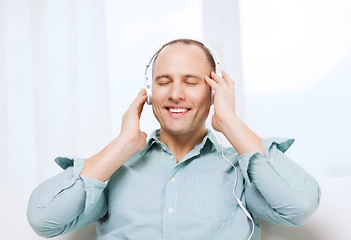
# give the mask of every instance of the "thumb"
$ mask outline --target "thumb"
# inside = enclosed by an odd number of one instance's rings
[[[141,89],[141,90],[138,94],[137,98],[134,101],[135,107],[137,112],[139,116],[140,117],[142,110],[143,112],[144,103],[146,102],[147,98],[146,91],[145,89]]]
[[[142,131],[141,133],[143,138],[146,139],[147,138],[147,134],[146,133]]]

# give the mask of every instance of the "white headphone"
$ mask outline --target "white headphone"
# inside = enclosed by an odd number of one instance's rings
[[[145,71],[145,86],[147,93],[148,98],[147,99],[147,104],[151,105],[152,103],[152,75],[150,69],[149,71],[150,65],[152,70],[153,66],[155,60],[163,48],[163,47],[155,53],[146,66]],[[221,75],[222,70],[221,63],[215,52],[207,45],[200,41],[192,39],[183,39],[186,40],[194,41],[204,46],[208,51],[212,57],[213,60],[215,64],[216,74],[222,77],[222,73]],[[213,104],[214,96],[214,91],[212,88],[211,93],[211,104]]]

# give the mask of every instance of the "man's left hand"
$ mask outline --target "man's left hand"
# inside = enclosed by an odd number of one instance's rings
[[[211,87],[215,91],[214,100],[214,114],[212,118],[212,127],[217,131],[222,132],[225,125],[229,123],[232,118],[236,116],[235,107],[235,85],[233,81],[228,74],[224,71],[222,71],[222,77],[211,71],[211,78],[205,75],[205,80]]]

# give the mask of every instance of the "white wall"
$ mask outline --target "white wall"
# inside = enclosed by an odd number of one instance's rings
[[[296,142],[288,154],[317,177],[351,176],[351,158],[347,150],[350,146],[351,122],[351,24],[351,1],[347,0],[297,1],[275,1],[242,1],[241,6],[243,69],[246,98],[247,121],[261,136],[280,135],[296,138]]]
[[[347,224],[347,217],[351,210],[348,200],[351,196],[351,158],[349,153],[351,129],[351,59],[351,2],[347,0],[269,1],[241,1],[241,20],[243,69],[246,121],[260,136],[287,136],[297,139],[287,154],[311,173],[319,181],[322,193],[321,204],[318,210],[303,227],[295,228],[280,227],[267,223],[263,223],[263,239],[275,240],[306,239],[310,240],[351,239]]]

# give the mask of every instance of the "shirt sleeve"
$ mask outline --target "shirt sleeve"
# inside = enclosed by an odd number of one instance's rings
[[[295,140],[286,138],[268,138],[263,140],[263,147],[265,156],[260,153],[247,153],[240,156],[238,160],[240,169],[246,181],[245,193],[245,197],[248,209],[254,216],[276,224],[291,226],[299,225],[303,224],[319,205],[320,195],[320,189],[318,184],[314,178],[310,175],[299,165],[287,157],[284,153],[292,144]]]
[[[63,172],[45,181],[33,190],[28,205],[27,214],[27,218],[32,228],[40,235],[44,237],[53,237],[82,227],[103,217],[107,211],[107,200],[105,192],[106,183],[92,178],[79,176],[83,168],[85,160],[80,158],[73,159],[58,157],[54,161],[63,168]]]

